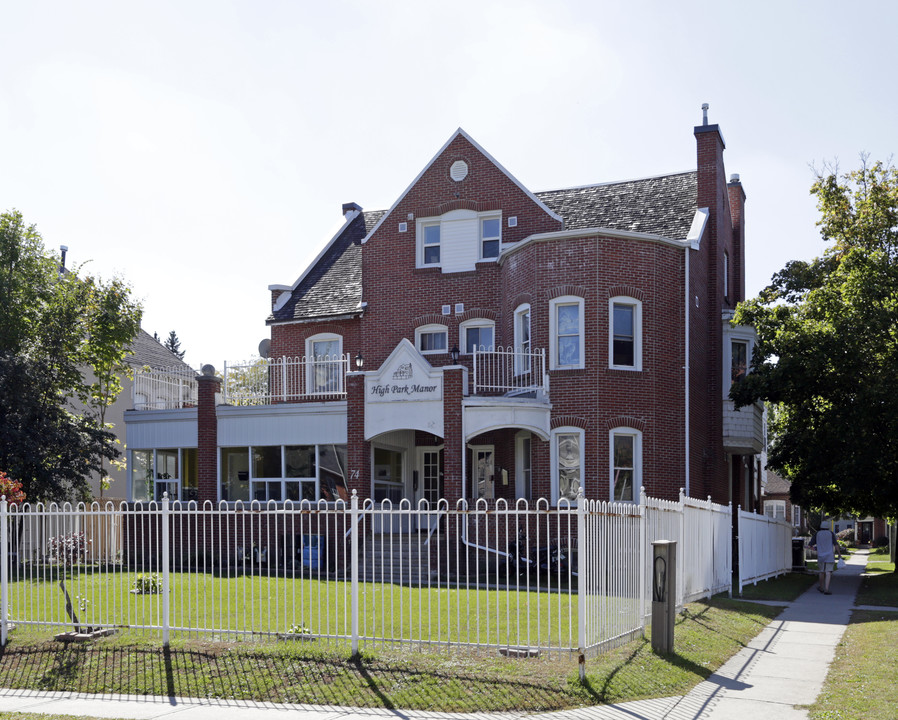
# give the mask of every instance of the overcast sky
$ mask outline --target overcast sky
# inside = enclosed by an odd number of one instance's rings
[[[48,249],[69,246],[68,262],[97,275],[124,277],[144,304],[144,329],[163,338],[174,328],[192,365],[249,359],[268,336],[269,284],[291,284],[341,224],[341,204],[353,201],[370,210],[388,208],[458,126],[462,127],[529,189],[539,191],[695,169],[694,125],[700,124],[703,101],[725,136],[727,173],[740,173],[747,196],[747,293],[754,296],[788,260],[820,255],[810,165],[838,159],[843,171],[857,167],[860,151],[885,160],[896,150],[898,2],[533,2],[267,1],[5,2],[0,27],[0,211],[16,208],[41,231]]]

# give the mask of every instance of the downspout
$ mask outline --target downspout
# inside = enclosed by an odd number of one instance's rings
[[[685,283],[685,302],[684,306],[685,316],[685,356],[684,361],[685,383],[685,402],[684,415],[685,437],[685,490],[686,496],[691,496],[690,489],[690,249],[690,245],[686,243],[685,252]]]

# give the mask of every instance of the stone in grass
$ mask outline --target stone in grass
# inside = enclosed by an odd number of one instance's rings
[[[85,642],[114,634],[117,631],[113,628],[85,628],[80,631],[68,631],[55,635],[54,639],[61,642]]]
[[[540,656],[540,650],[537,648],[508,646],[510,647],[499,647],[499,654],[512,658],[531,658]]]
[[[277,636],[280,641],[303,641],[312,642],[317,639],[311,635],[311,630],[304,626],[293,624],[286,633],[279,633]]]

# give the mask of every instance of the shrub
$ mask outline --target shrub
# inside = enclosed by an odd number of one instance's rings
[[[134,594],[158,594],[162,592],[162,577],[157,573],[147,573],[145,574],[138,574],[131,585],[131,592]]]
[[[885,547],[889,545],[889,540],[887,536],[882,536],[875,539],[872,544],[873,547]]]

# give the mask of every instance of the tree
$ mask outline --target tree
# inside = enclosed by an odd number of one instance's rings
[[[759,334],[750,372],[730,393],[739,407],[759,399],[771,406],[769,465],[791,481],[791,496],[794,503],[827,511],[890,517],[898,516],[898,315],[898,171],[889,164],[869,164],[863,155],[860,169],[839,176],[836,168],[823,168],[812,187],[821,216],[817,224],[824,240],[831,244],[819,259],[789,262],[759,297],[739,305],[733,322],[754,326]]]
[[[89,476],[103,473],[103,462],[118,457],[115,438],[105,423],[105,411],[121,390],[120,377],[128,371],[124,361],[140,325],[140,306],[130,298],[130,290],[119,278],[108,282],[61,268],[55,259],[45,253],[41,237],[34,226],[25,226],[20,212],[13,211],[0,215],[0,467],[21,480],[31,501],[79,499],[90,497]]]
[[[175,355],[182,361],[187,351],[180,350],[181,343],[175,331],[171,330],[166,340],[162,343],[171,353]]]

